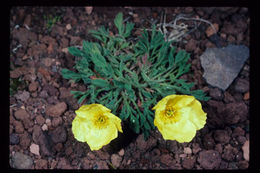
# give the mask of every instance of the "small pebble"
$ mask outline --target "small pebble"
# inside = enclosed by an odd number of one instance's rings
[[[122,149],[117,153],[121,156],[125,155],[124,154],[124,149]]]
[[[11,145],[15,145],[19,144],[20,140],[18,135],[13,133],[10,135],[10,143]]]
[[[187,147],[184,148],[184,153],[187,154],[192,154],[192,152],[191,148]]]
[[[41,127],[43,131],[47,131],[48,130],[48,126],[45,124]]]
[[[30,147],[30,152],[36,155],[40,155],[39,150],[39,145],[32,143]]]
[[[70,30],[72,28],[71,25],[72,24],[67,24],[66,27],[67,30]]]

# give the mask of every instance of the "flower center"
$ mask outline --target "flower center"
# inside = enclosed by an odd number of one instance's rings
[[[171,107],[167,107],[165,111],[165,115],[168,117],[170,117],[174,116],[175,110]]]
[[[94,122],[94,124],[97,128],[102,129],[100,128],[105,128],[108,124],[108,117],[104,116],[106,115],[100,114],[96,116]]]

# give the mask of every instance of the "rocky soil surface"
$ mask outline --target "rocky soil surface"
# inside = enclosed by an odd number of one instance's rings
[[[109,8],[94,7],[92,12],[90,8],[80,7],[16,7],[11,9],[10,22],[10,82],[12,90],[10,94],[10,167],[24,169],[247,169],[249,165],[249,102],[250,98],[249,83],[249,58],[245,63],[242,69],[227,90],[223,91],[206,83],[203,77],[203,71],[199,57],[208,48],[232,44],[249,46],[249,24],[250,20],[247,8],[212,8],[187,7],[177,8],[139,8],[135,7]],[[75,58],[67,52],[67,47],[81,45],[83,40],[94,40],[87,32],[92,29],[96,29],[102,25],[109,27],[111,31],[115,33],[115,28],[113,22],[114,18],[118,12],[123,12],[125,18],[135,23],[134,36],[140,35],[140,27],[150,27],[150,21],[159,20],[162,9],[166,12],[168,22],[173,20],[175,16],[181,13],[208,20],[215,25],[222,42],[218,43],[212,39],[212,30],[207,23],[203,23],[193,32],[185,37],[183,41],[175,45],[191,53],[191,72],[183,77],[196,83],[194,88],[205,90],[212,99],[207,102],[202,102],[203,108],[207,115],[207,122],[204,128],[197,132],[196,137],[189,143],[179,143],[175,141],[165,141],[157,130],[153,130],[148,140],[144,141],[143,135],[137,135],[123,127],[125,133],[98,151],[91,151],[87,144],[76,141],[71,131],[71,123],[75,115],[74,111],[80,107],[70,93],[71,90],[79,90],[83,91],[87,88],[83,85],[72,83],[61,77],[60,68],[72,69],[75,64]],[[61,17],[58,21],[54,23],[52,28],[48,28],[45,16]]]

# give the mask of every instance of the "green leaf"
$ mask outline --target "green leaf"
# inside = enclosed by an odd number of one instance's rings
[[[82,51],[75,47],[69,47],[68,49],[69,53],[73,55],[73,56],[80,57],[83,55]]]
[[[133,28],[134,28],[134,24],[130,22],[131,23],[127,23],[126,25],[126,29],[124,34],[122,35],[126,38],[129,37]]]
[[[133,115],[131,115],[130,118],[130,122],[131,126],[135,133],[138,133],[136,134],[140,133],[140,125],[138,119]]]
[[[110,85],[108,81],[107,80],[99,79],[93,79],[92,81],[91,79],[91,84],[92,84],[98,87],[105,87],[103,88],[108,87],[110,86]]]
[[[148,122],[149,121],[144,121],[144,128],[148,130],[152,129],[151,128]]]
[[[174,55],[176,48],[174,47],[172,47],[168,56],[169,68],[172,68],[174,64]]]
[[[148,98],[153,98],[152,94],[151,93],[146,91],[142,89],[141,91],[144,96]]]
[[[185,51],[184,50],[180,50],[177,54],[175,58],[175,64],[177,64],[183,60],[185,56]]]
[[[118,30],[120,36],[121,35],[122,35],[124,30],[123,21],[123,15],[120,11],[120,13],[118,13],[114,20],[114,23]]]
[[[79,100],[78,99],[78,104],[81,104],[85,99],[88,95],[89,94],[84,94],[86,95],[81,96]]]
[[[67,79],[71,79],[77,82],[78,81],[81,79],[81,74],[77,73],[74,72],[67,69],[63,69],[62,68],[61,73],[63,77],[63,78]]]

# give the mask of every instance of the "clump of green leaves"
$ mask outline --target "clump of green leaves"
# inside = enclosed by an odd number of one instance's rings
[[[178,78],[188,72],[190,68],[188,61],[190,55],[183,50],[177,51],[176,47],[171,47],[172,42],[165,41],[162,33],[158,32],[154,25],[150,34],[145,28],[137,43],[128,41],[135,24],[127,22],[123,24],[123,16],[120,12],[114,20],[118,33],[114,35],[110,34],[109,30],[102,26],[96,31],[93,30],[89,32],[100,42],[93,42],[83,41],[82,50],[72,46],[68,48],[69,52],[76,57],[80,57],[75,66],[75,72],[64,68],[61,72],[64,78],[78,82],[82,81],[87,87],[87,91],[70,91],[78,100],[79,104],[86,100],[87,104],[98,103],[110,108],[115,115],[119,115],[122,120],[128,121],[131,128],[137,133],[143,132],[146,139],[149,135],[149,131],[154,128],[154,114],[151,110],[158,100],[168,95],[175,94],[186,94],[195,96],[198,100],[207,100],[209,99],[202,90],[190,90],[194,83],[189,83],[183,79]]]
[[[10,85],[9,92],[10,96],[12,96],[17,93],[18,90],[23,90],[27,84],[26,83],[25,81],[20,78],[14,78],[16,79],[10,78],[9,81],[9,87]]]
[[[55,24],[61,20],[61,16],[52,16],[51,14],[49,15],[44,15],[44,18],[46,26],[48,32],[51,32],[52,28]]]

